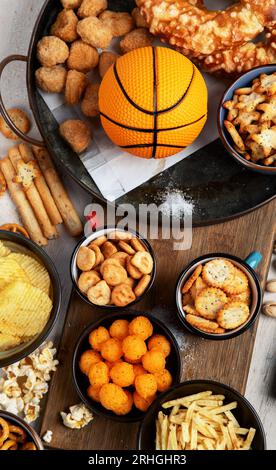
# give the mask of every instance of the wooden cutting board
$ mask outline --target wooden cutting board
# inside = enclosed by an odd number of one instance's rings
[[[183,369],[182,380],[201,379],[212,379],[228,384],[244,394],[253,348],[257,324],[243,335],[228,341],[211,341],[192,335],[183,329],[176,316],[175,295],[175,286],[179,274],[187,264],[200,255],[213,252],[225,252],[244,258],[255,249],[262,253],[263,259],[257,270],[263,285],[266,278],[271,256],[276,224],[275,225],[276,200],[241,218],[218,225],[194,229],[192,248],[187,251],[173,251],[171,240],[152,240],[157,260],[157,277],[153,288],[141,302],[134,309],[150,312],[167,324],[176,337],[181,351]],[[48,429],[53,431],[52,448],[88,450],[118,450],[135,448],[138,424],[115,423],[96,416],[92,423],[81,430],[71,430],[63,426],[60,416],[60,411],[67,410],[69,406],[80,402],[73,385],[71,373],[71,363],[74,346],[78,337],[85,327],[107,313],[91,307],[82,301],[77,294],[73,292],[59,352],[60,365],[52,380],[41,429],[42,434]]]

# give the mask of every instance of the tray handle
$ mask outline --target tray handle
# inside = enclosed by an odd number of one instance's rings
[[[15,125],[9,116],[3,101],[1,90],[0,86],[0,112],[3,118],[7,124],[12,130],[16,135],[24,141],[32,145],[40,147],[44,147],[45,146],[44,142],[35,139],[26,135],[19,130]],[[10,55],[1,61],[0,66],[0,82],[2,77],[3,72],[6,66],[12,62],[17,61],[21,61],[27,63],[28,59],[26,56],[20,55]]]

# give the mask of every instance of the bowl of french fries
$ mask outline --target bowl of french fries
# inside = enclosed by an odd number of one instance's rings
[[[218,109],[217,124],[221,140],[226,149],[234,159],[248,169],[257,172],[268,175],[276,175],[276,64],[263,66],[254,68],[240,76],[226,91],[222,98]]]
[[[58,274],[52,261],[46,253],[36,244],[21,234],[0,230],[0,288],[1,292],[0,299],[0,367],[5,367],[26,357],[41,345],[52,329],[58,317],[61,303],[61,286]]]
[[[137,446],[139,450],[178,450],[266,450],[266,444],[265,433],[261,422],[256,412],[247,399],[238,392],[226,385],[210,380],[195,380],[184,382],[175,386],[158,397],[150,407],[139,428]]]

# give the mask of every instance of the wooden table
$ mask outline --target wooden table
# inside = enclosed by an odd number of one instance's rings
[[[199,378],[213,379],[228,384],[244,394],[256,334],[257,324],[243,335],[228,341],[209,341],[190,334],[183,329],[176,316],[176,308],[174,298],[175,283],[180,272],[189,262],[200,255],[210,252],[226,252],[245,258],[252,250],[260,250],[263,255],[263,260],[258,269],[258,273],[263,283],[266,277],[271,255],[275,229],[275,201],[260,209],[233,221],[218,225],[194,229],[192,247],[189,251],[172,252],[172,241],[162,240],[155,240],[151,242],[157,256],[157,277],[154,287],[143,301],[136,305],[135,309],[151,312],[167,324],[176,337],[181,351],[182,361],[182,380],[189,380]],[[59,354],[60,366],[53,378],[42,423],[42,435],[48,428],[54,432],[51,447],[67,449],[134,449],[138,424],[120,424],[98,417],[88,426],[77,433],[64,427],[59,412],[80,401],[74,389],[71,374],[71,361],[74,345],[79,335],[87,325],[105,314],[100,310],[90,307],[74,293],[71,300]]]

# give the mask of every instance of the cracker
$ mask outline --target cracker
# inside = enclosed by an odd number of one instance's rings
[[[188,292],[189,291],[196,280],[200,275],[202,271],[202,265],[198,265],[191,276],[189,278],[185,283],[182,288],[182,293],[184,294]]]
[[[249,316],[250,312],[248,307],[245,303],[236,301],[232,301],[225,305],[224,308],[219,311],[217,317],[217,321],[222,328],[229,329],[234,329],[240,326],[245,323]]]
[[[209,287],[201,291],[201,292],[195,300],[195,305],[196,311],[200,313],[203,317],[207,319],[212,320],[216,319],[218,311],[222,309],[225,304],[227,303],[228,299],[225,293],[221,290],[217,288]]]
[[[230,301],[239,301],[244,303],[249,306],[250,306],[251,300],[251,291],[249,285],[248,285],[245,291],[241,293],[232,295],[230,297]]]
[[[245,292],[248,286],[248,279],[244,272],[238,268],[234,267],[234,272],[233,277],[230,281],[225,283],[223,287],[223,289],[226,293],[231,295],[238,294]]]
[[[222,258],[218,258],[210,261],[205,264],[203,268],[202,275],[204,281],[209,285],[213,287],[219,287],[217,288],[223,287],[224,284],[230,282],[233,277],[234,269],[233,264],[229,261]]]
[[[191,314],[187,314],[185,318],[186,318],[187,322],[196,328],[200,329],[205,328],[206,328],[212,332],[218,328],[219,328],[219,324],[213,321],[208,320],[204,318],[200,317]]]
[[[251,136],[253,141],[254,141],[262,147],[264,152],[264,156],[267,157],[269,156],[271,151],[276,149],[276,126],[274,126],[270,128],[269,127],[267,123],[264,123],[262,127],[260,132],[258,134],[254,134]]]
[[[188,304],[192,304],[193,302],[193,298],[190,292],[188,292],[184,294],[182,300],[182,305],[184,306]]]
[[[231,136],[235,144],[239,149],[244,150],[245,150],[245,146],[241,136],[239,134],[232,122],[226,120],[225,119],[224,124],[227,130]]]
[[[196,316],[200,316],[200,313],[198,312],[197,311],[194,305],[195,304],[188,304],[184,306],[183,309],[187,314],[191,314]]]

